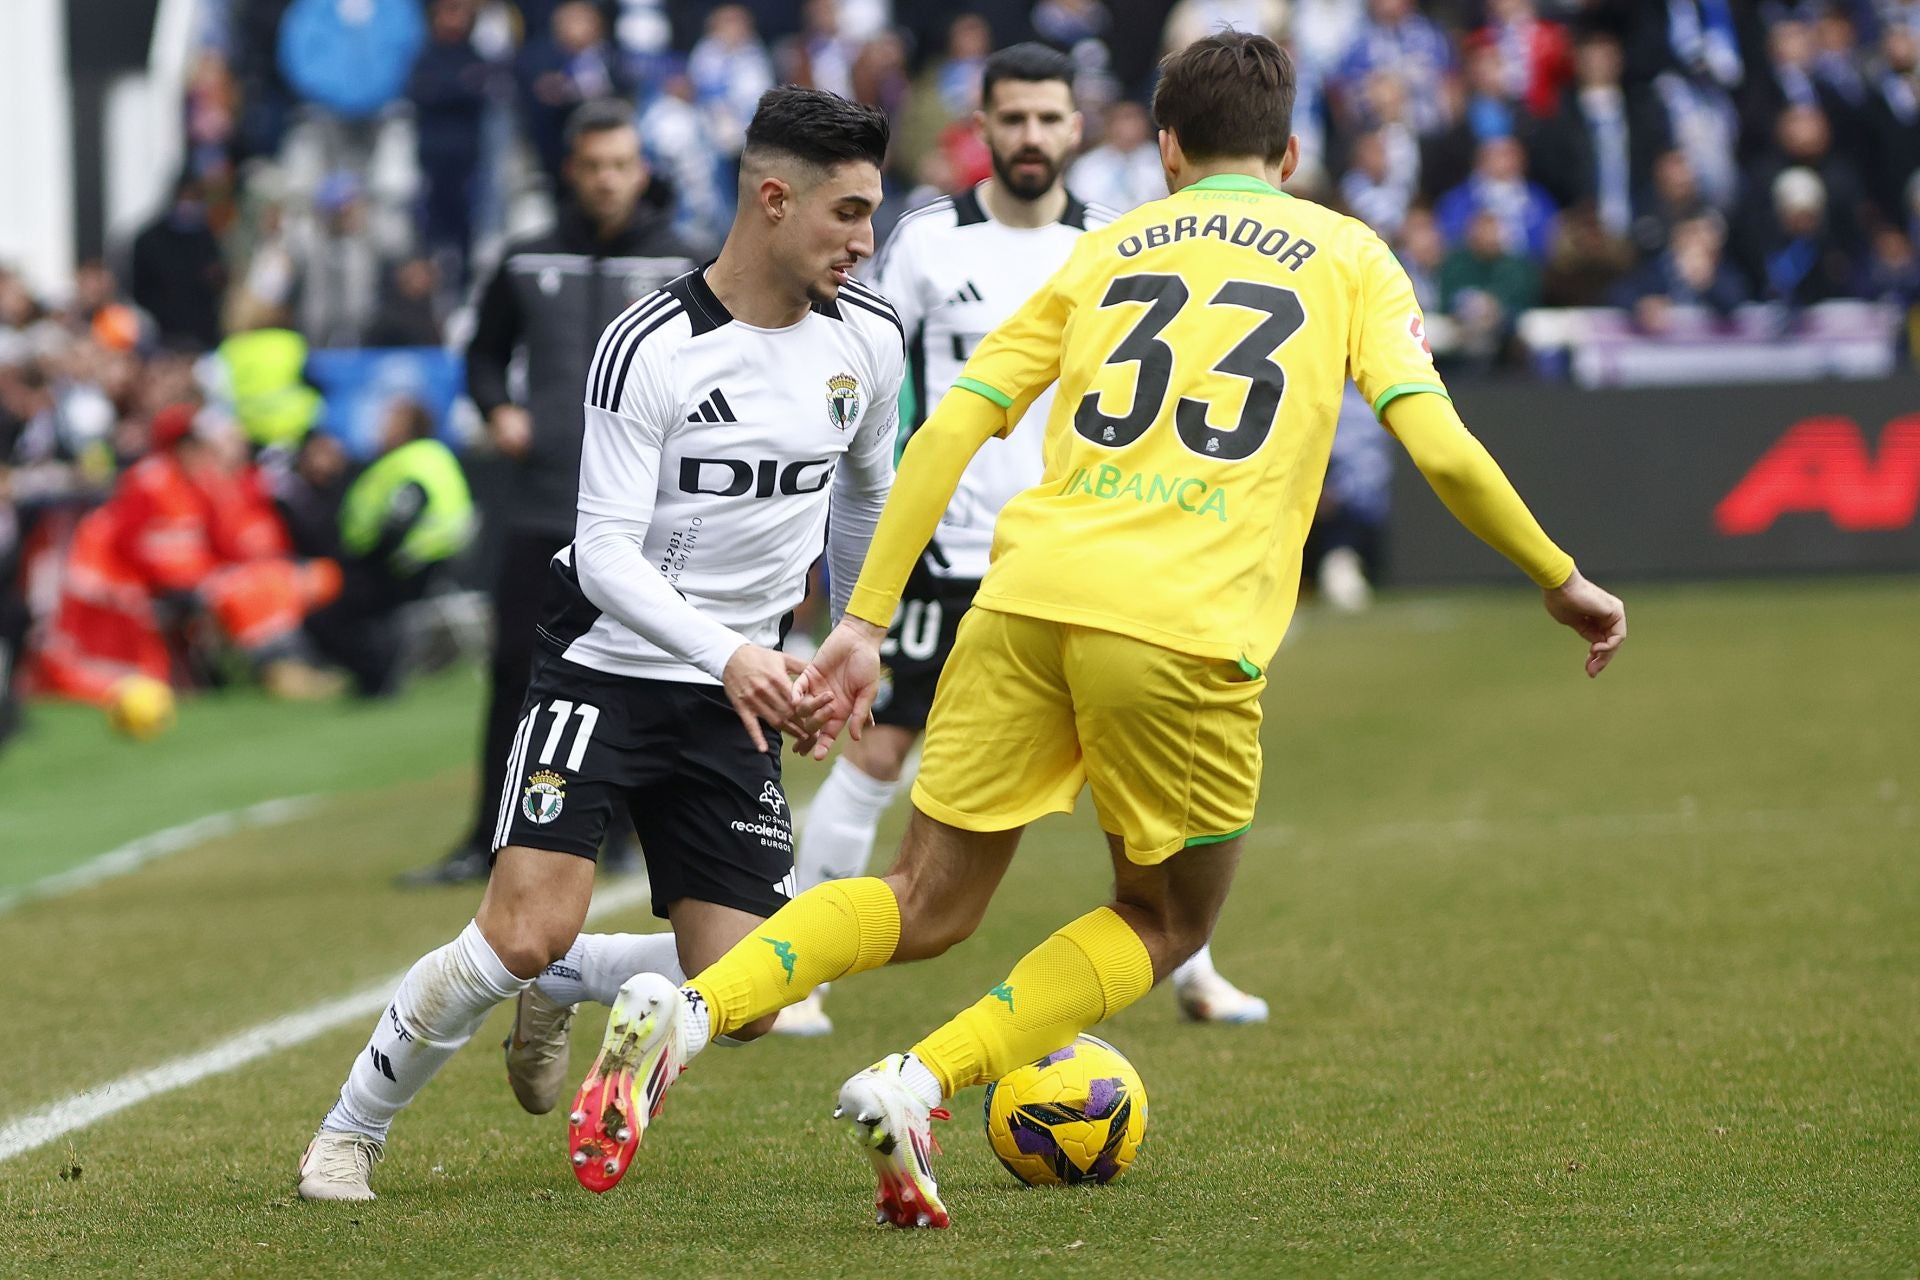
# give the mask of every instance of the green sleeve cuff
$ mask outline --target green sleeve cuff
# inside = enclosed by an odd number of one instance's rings
[[[953,387],[962,388],[982,396],[1003,409],[1012,408],[1013,398],[989,385],[971,377],[961,376],[954,380]]]
[[[1450,396],[1445,387],[1436,383],[1409,382],[1396,384],[1387,388],[1376,397],[1373,403],[1373,410],[1377,419],[1381,419],[1385,406],[1402,395],[1424,392],[1437,394],[1450,401]]]

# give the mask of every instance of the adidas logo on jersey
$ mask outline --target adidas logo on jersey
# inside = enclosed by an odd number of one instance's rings
[[[983,296],[975,283],[969,280],[956,292],[945,299],[946,305],[962,304],[983,301]]]
[[[716,387],[699,405],[695,413],[689,415],[687,421],[692,422],[704,421],[711,423],[715,422],[736,423],[738,420],[720,389]]]

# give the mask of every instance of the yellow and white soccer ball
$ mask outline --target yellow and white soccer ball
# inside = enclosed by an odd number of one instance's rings
[[[1083,1033],[1070,1045],[1011,1072],[988,1087],[984,1110],[987,1139],[1002,1164],[1021,1182],[1034,1186],[1113,1182],[1132,1165],[1143,1143],[1147,1118],[1147,1093],[1137,1070],[1119,1050],[1099,1039]]]
[[[110,692],[106,709],[108,721],[114,729],[131,738],[142,741],[153,739],[172,727],[176,719],[176,704],[172,689],[164,682],[145,675],[132,675],[119,680]]]

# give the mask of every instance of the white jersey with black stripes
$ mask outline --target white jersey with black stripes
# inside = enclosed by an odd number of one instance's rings
[[[868,274],[874,287],[894,306],[905,328],[915,405],[910,429],[924,419],[950,388],[976,345],[1065,263],[1081,231],[1109,223],[1118,215],[1103,207],[1086,205],[1071,196],[1059,221],[1036,228],[1012,227],[994,220],[984,211],[976,187],[909,213],[898,222]],[[983,578],[989,561],[993,527],[1001,508],[1017,493],[1039,482],[1043,472],[1042,439],[1052,394],[1050,389],[1026,412],[1031,425],[987,442],[971,462],[938,528],[926,562],[939,577]]]
[[[904,335],[894,311],[862,285],[843,288],[837,303],[816,305],[799,323],[772,331],[734,319],[695,270],[636,302],[604,332],[589,371],[575,541],[554,558],[558,584],[539,627],[543,645],[571,661],[609,674],[715,684],[740,643],[773,646],[781,636],[783,619],[805,596],[807,570],[827,540],[837,614],[849,594],[892,479]]]

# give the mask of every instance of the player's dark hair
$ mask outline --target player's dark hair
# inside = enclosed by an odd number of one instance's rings
[[[564,130],[564,143],[569,154],[575,149],[580,138],[589,134],[602,133],[623,128],[637,128],[635,110],[631,103],[618,98],[599,98],[583,102],[568,116]]]
[[[1257,155],[1276,163],[1285,153],[1291,133],[1291,116],[1297,87],[1291,57],[1270,38],[1226,29],[1167,55],[1161,63],[1161,78],[1153,96],[1153,116],[1158,126],[1175,134],[1186,157],[1196,161]]]
[[[784,154],[825,170],[849,161],[864,161],[883,167],[890,137],[888,118],[879,108],[852,102],[826,91],[790,85],[769,90],[761,97],[746,132],[743,161],[759,162],[771,153]]]
[[[1036,42],[1022,42],[994,52],[986,61],[983,68],[980,98],[983,109],[992,101],[994,87],[1001,81],[1013,81],[1026,83],[1063,82],[1072,90],[1075,69],[1071,59],[1060,51]]]

